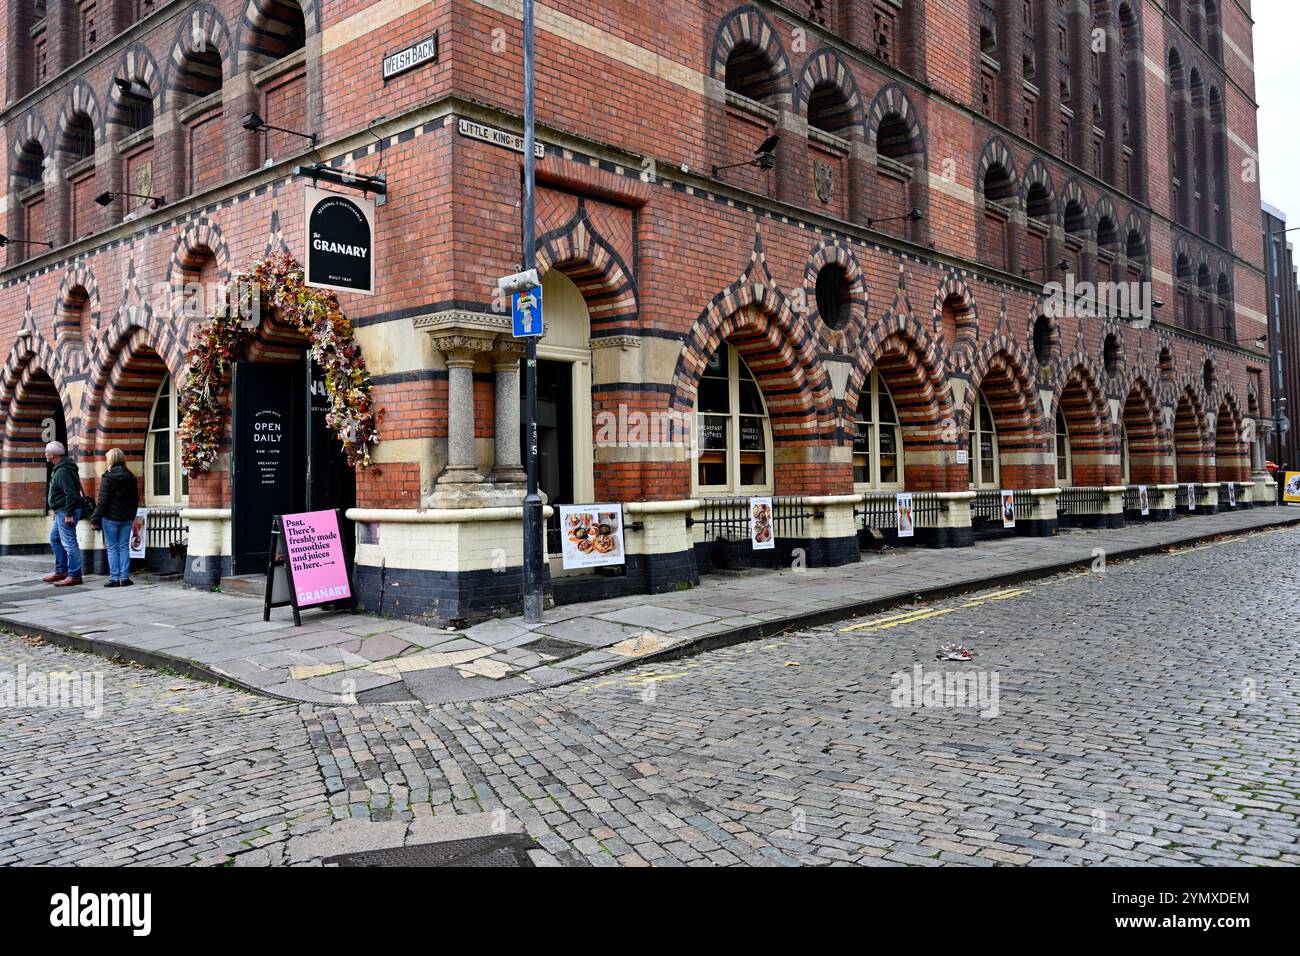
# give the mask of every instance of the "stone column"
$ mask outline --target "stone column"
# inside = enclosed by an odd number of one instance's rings
[[[473,379],[475,355],[492,349],[492,338],[467,334],[448,334],[435,337],[434,344],[445,356],[448,374],[447,408],[448,448],[447,466],[438,480],[439,487],[451,486],[481,485],[485,479],[476,469],[475,411]]]
[[[520,486],[521,491],[527,479],[522,460],[520,444],[520,376],[519,361],[525,347],[515,339],[499,339],[493,352],[493,365],[495,377],[495,462],[491,479],[497,486]]]

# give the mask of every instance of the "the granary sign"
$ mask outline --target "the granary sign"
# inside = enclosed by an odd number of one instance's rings
[[[307,284],[314,287],[370,295],[374,294],[374,277],[375,259],[373,246],[375,214],[375,204],[371,199],[350,197],[312,186],[305,189],[307,234],[305,271]]]

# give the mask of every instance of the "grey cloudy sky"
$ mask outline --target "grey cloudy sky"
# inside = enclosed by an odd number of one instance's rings
[[[1251,8],[1255,19],[1254,40],[1257,93],[1262,199],[1286,213],[1290,225],[1300,225],[1300,61],[1296,57],[1295,38],[1300,29],[1300,3],[1295,0],[1255,0]]]

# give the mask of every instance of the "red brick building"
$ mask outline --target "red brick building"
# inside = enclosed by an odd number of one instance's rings
[[[748,495],[777,495],[777,560],[854,561],[861,541],[891,535],[894,494],[915,492],[919,543],[960,546],[1000,518],[1000,489],[1017,492],[1019,533],[1052,534],[1059,522],[1114,523],[1136,517],[1137,486],[1147,486],[1153,516],[1173,514],[1190,491],[1201,509],[1270,499],[1258,446],[1271,417],[1264,299],[1249,4],[1214,0],[833,0],[582,4],[538,2],[538,244],[548,330],[540,345],[542,486],[552,502],[623,502],[627,561],[619,573],[553,578],[556,600],[689,583],[721,561],[754,560],[738,531]],[[208,474],[181,474],[174,384],[210,304],[193,298],[271,250],[304,256],[304,179],[294,168],[314,162],[386,178],[389,193],[377,212],[375,295],[340,294],[386,410],[375,470],[343,475],[333,461],[292,472],[287,504],[348,507],[356,523],[356,585],[364,606],[386,613],[460,620],[517,600],[521,559],[517,348],[494,282],[519,266],[521,56],[518,0],[158,2],[49,0],[5,3],[4,268],[0,282],[4,443],[0,458],[0,549],[37,548],[47,535],[40,450],[47,434],[65,434],[91,486],[109,447],[124,448],[161,522],[171,508],[188,529],[187,580],[201,586],[257,567],[266,504],[232,478],[231,444]],[[269,313],[243,356],[244,379],[306,394],[302,341]],[[383,58],[437,35],[437,57],[385,80]],[[295,436],[311,432],[311,403],[298,400]],[[220,397],[238,432],[241,402],[234,387]],[[290,132],[245,130],[247,112]]]

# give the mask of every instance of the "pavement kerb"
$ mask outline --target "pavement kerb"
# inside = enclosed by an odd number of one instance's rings
[[[275,694],[248,684],[234,677],[222,674],[199,662],[155,651],[148,651],[128,646],[67,633],[0,616],[0,628],[21,636],[39,639],[47,643],[102,657],[112,662],[137,664],[160,672],[171,673],[193,680],[227,686],[255,695],[296,704],[305,703],[300,700]]]
[[[867,600],[792,615],[692,639],[654,653],[616,662],[528,691],[517,691],[475,698],[473,702],[497,700],[566,685],[598,676],[666,661],[695,656],[713,650],[778,636],[789,631],[820,626],[917,602],[940,600],[983,589],[1010,586],[1090,567],[1094,559],[1088,556],[920,590],[913,589]],[[0,629],[117,661],[124,661],[200,681],[229,686],[251,694],[290,703],[323,706],[344,705],[309,701],[278,695],[223,674],[193,660],[61,632],[0,616]],[[1152,544],[1106,551],[1107,564],[1156,555],[1175,547],[1223,538],[1230,538],[1300,524],[1300,513],[1261,525],[1197,532]],[[411,704],[419,701],[384,701],[388,704]],[[358,704],[365,704],[364,691],[356,696]]]

